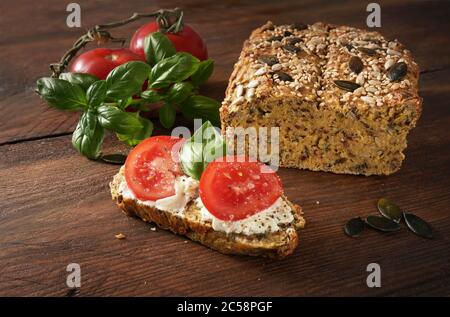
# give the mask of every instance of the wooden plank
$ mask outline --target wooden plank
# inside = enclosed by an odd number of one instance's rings
[[[7,30],[0,42],[0,60],[20,62],[3,63],[0,73],[0,144],[25,139],[68,133],[74,130],[79,114],[56,111],[47,107],[33,91],[36,79],[48,74],[48,64],[57,61],[83,30],[97,23],[117,20],[134,11],[152,11],[159,9],[156,4],[142,0],[131,3],[127,2],[113,3],[114,10],[104,10],[111,7],[107,2],[78,1],[82,8],[82,29],[71,29],[65,26],[65,4],[58,5],[49,1],[40,1],[38,5],[23,0],[0,4],[3,13],[6,9],[9,13],[0,20],[0,29]],[[219,100],[222,99],[229,75],[240,51],[243,41],[253,29],[270,19],[278,23],[289,23],[300,20],[308,22],[323,21],[339,24],[347,24],[365,28],[366,4],[352,1],[335,1],[325,4],[315,1],[288,1],[282,2],[256,1],[242,2],[198,1],[181,3],[186,12],[186,19],[204,38],[208,46],[210,55],[216,62],[216,70],[208,86],[204,88],[204,93]],[[381,32],[390,38],[397,38],[410,48],[423,69],[445,68],[450,66],[450,49],[448,45],[446,32],[449,28],[447,16],[450,6],[449,2],[434,2],[386,1],[382,3],[382,25]],[[129,36],[139,23],[137,23],[116,31],[117,36]],[[178,1],[167,1],[163,4],[168,8],[180,5]]]
[[[448,71],[437,78],[437,74],[423,76],[428,89],[423,91],[425,102],[431,105],[425,112],[411,138],[404,167],[398,173],[388,177],[369,177],[347,176],[287,169],[279,170],[287,194],[293,201],[302,205],[306,213],[307,227],[301,234],[301,245],[293,256],[283,261],[222,255],[182,238],[160,230],[153,232],[149,226],[136,219],[127,218],[111,203],[107,185],[118,167],[89,161],[79,156],[71,147],[68,136],[1,146],[0,187],[2,205],[0,213],[0,271],[0,295],[63,295],[68,291],[64,284],[67,264],[74,262],[80,264],[82,269],[82,295],[328,295],[450,295],[450,279],[448,275],[450,255],[448,236],[450,232],[450,216],[447,212],[449,202],[450,176],[450,141],[447,134],[447,127],[450,123],[450,111],[443,101],[450,87],[433,85],[449,75]],[[431,223],[438,234],[438,239],[430,241],[416,237],[405,229],[392,235],[383,235],[370,230],[358,239],[347,238],[342,231],[342,225],[351,217],[376,214],[375,201],[381,197],[391,197],[404,208],[421,216]],[[382,266],[382,288],[370,289],[365,285],[366,267],[372,261]],[[105,152],[114,152],[125,149],[108,139]],[[118,232],[128,236],[125,240],[114,239]]]

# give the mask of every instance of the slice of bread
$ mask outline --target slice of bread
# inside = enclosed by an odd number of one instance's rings
[[[242,234],[228,234],[224,232],[214,230],[209,222],[202,220],[200,210],[192,200],[182,213],[173,213],[144,205],[133,199],[125,198],[120,191],[120,184],[125,181],[123,168],[116,174],[110,184],[111,193],[113,201],[129,216],[136,216],[147,222],[155,223],[159,227],[187,237],[213,249],[225,254],[236,254],[277,258],[282,258],[293,253],[298,244],[298,235],[297,230],[304,227],[305,221],[302,215],[301,207],[288,201],[284,195],[283,198],[291,208],[294,216],[294,221],[280,230],[275,232],[264,235],[254,235],[250,236]]]

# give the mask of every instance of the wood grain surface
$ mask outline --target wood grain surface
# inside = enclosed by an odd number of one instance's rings
[[[366,1],[202,1],[77,1],[82,7],[82,29],[70,29],[66,25],[65,1],[40,1],[8,0],[0,2],[0,125],[0,296],[68,295],[93,296],[151,295],[272,296],[450,295],[450,133],[450,58],[449,31],[450,1],[382,1],[382,33],[389,38],[397,38],[411,50],[424,71],[420,80],[420,93],[424,100],[423,116],[409,138],[406,160],[400,172],[388,177],[361,177],[287,169],[279,170],[286,193],[293,201],[302,205],[308,225],[300,234],[300,246],[294,255],[282,261],[223,255],[183,238],[161,230],[152,231],[150,226],[136,219],[124,216],[111,201],[108,184],[118,167],[85,160],[70,145],[70,135],[78,119],[78,114],[61,112],[48,108],[33,91],[36,79],[48,73],[48,63],[57,61],[62,54],[83,31],[95,24],[121,19],[135,11],[144,12],[179,6],[185,10],[186,19],[205,39],[211,56],[216,62],[215,74],[204,88],[204,93],[219,100],[223,97],[229,75],[240,51],[242,43],[251,30],[270,19],[277,23],[325,21],[365,28]],[[433,240],[422,239],[404,229],[388,236],[369,230],[356,240],[343,235],[343,226],[348,218],[376,214],[375,202],[379,197],[390,197],[404,208],[430,222],[438,236]],[[72,294],[65,284],[68,263],[80,263],[82,287]],[[366,266],[372,262],[380,263],[382,273],[382,288],[366,287]],[[127,152],[126,148],[110,137],[105,146],[106,153]],[[119,30],[116,35],[129,36],[139,23]],[[124,233],[126,240],[115,239],[117,233]]]

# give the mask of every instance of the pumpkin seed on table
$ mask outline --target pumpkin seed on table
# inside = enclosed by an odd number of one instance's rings
[[[343,80],[334,80],[334,83],[341,89],[347,91],[352,92],[360,87],[360,85],[354,82]]]
[[[109,164],[122,165],[125,163],[127,156],[122,154],[108,154],[110,155],[105,155],[101,156],[101,160],[104,162]]]
[[[405,220],[405,222],[407,226],[411,231],[417,235],[428,239],[432,239],[433,237],[433,232],[431,227],[429,224],[419,217],[411,213],[409,213],[403,212],[403,216]]]
[[[399,207],[388,199],[384,198],[382,198],[378,200],[377,205],[379,212],[386,218],[398,223],[400,222],[402,217],[402,213]]]
[[[363,63],[361,59],[357,56],[352,56],[349,61],[349,69],[356,74],[359,74],[363,69]]]
[[[366,219],[366,223],[371,227],[377,230],[384,232],[392,232],[396,231],[400,229],[400,225],[398,223],[384,217],[376,216],[368,216]]]
[[[359,217],[355,218],[353,218],[348,221],[344,227],[344,230],[347,235],[351,237],[358,237],[363,231],[365,227],[365,224],[363,220]]]
[[[388,78],[392,81],[398,81],[404,78],[407,73],[407,64],[403,62],[399,62],[390,67],[387,73]]]

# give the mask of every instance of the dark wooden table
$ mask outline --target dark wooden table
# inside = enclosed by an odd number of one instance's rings
[[[150,226],[136,219],[125,217],[110,200],[108,184],[118,167],[85,160],[72,147],[69,140],[79,115],[50,110],[33,91],[36,79],[48,73],[47,65],[58,60],[60,56],[84,30],[95,24],[120,19],[135,11],[153,11],[159,7],[151,1],[77,1],[82,7],[82,29],[69,29],[66,25],[65,3],[58,1],[39,1],[7,0],[0,3],[0,125],[0,295],[67,295],[66,266],[70,263],[81,264],[81,287],[76,294],[85,296],[102,295],[265,295],[269,296],[336,295],[450,295],[450,104],[450,58],[449,31],[450,1],[382,1],[382,33],[391,38],[397,38],[412,51],[424,72],[420,80],[424,111],[416,129],[410,134],[406,160],[400,172],[388,177],[359,177],[286,169],[280,171],[287,195],[304,207],[308,226],[301,234],[301,244],[294,255],[282,261],[222,255],[195,243],[161,230],[152,231]],[[187,1],[163,1],[166,7],[183,6],[187,20],[206,40],[211,57],[216,60],[216,70],[204,93],[220,100],[223,96],[228,77],[237,58],[243,41],[252,29],[270,19],[278,23],[325,21],[365,28],[366,5],[365,1],[213,1],[191,0]],[[369,230],[356,240],[343,234],[343,224],[351,217],[376,214],[375,203],[379,197],[390,197],[403,207],[428,220],[437,232],[437,238],[431,241],[417,237],[405,229],[389,236]],[[366,267],[372,261],[381,265],[382,288],[368,288]],[[111,138],[107,142],[105,152],[127,151]],[[120,30],[117,35],[130,35],[136,24]],[[123,241],[114,238],[119,232],[127,236]]]

